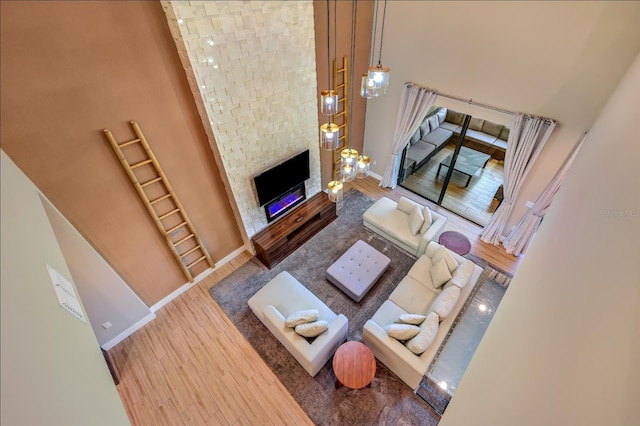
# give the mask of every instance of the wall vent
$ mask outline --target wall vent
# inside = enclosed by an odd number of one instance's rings
[[[57,297],[59,304],[65,309],[86,324],[86,319],[79,300],[76,295],[73,285],[62,275],[49,265],[46,265],[48,270],[49,275]]]

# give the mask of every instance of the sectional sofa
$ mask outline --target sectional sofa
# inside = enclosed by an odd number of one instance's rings
[[[456,318],[463,308],[477,283],[483,269],[471,261],[460,256],[435,242],[430,242],[425,250],[388,298],[365,324],[363,331],[363,341],[372,351],[377,359],[383,363],[402,380],[415,391],[439,352],[440,347],[447,337],[455,323]],[[420,315],[428,317],[419,326],[421,334],[415,338],[425,337],[428,339],[421,348],[416,349],[412,338],[405,341],[390,336],[389,326],[398,324],[405,315],[413,316]],[[451,277],[447,282],[434,271],[440,263],[443,253],[447,253],[444,268],[449,268]],[[418,354],[414,352],[422,350],[426,344],[426,349]],[[435,318],[433,312],[438,316],[434,321],[428,321]]]
[[[460,135],[465,114],[442,107],[437,107],[425,117],[418,129],[410,139],[406,149],[400,181],[412,174],[427,162],[450,141],[456,141]],[[471,118],[463,145],[480,152],[488,154],[498,161],[504,160],[509,134],[509,127],[479,118]]]

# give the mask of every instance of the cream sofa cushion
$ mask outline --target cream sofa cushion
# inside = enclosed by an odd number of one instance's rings
[[[315,337],[319,335],[328,329],[328,322],[323,320],[319,320],[317,321],[311,322],[297,325],[295,328],[295,332],[304,337]]]
[[[438,331],[439,325],[439,317],[435,312],[431,312],[426,318],[420,327],[420,332],[414,337],[405,343],[405,346],[415,354],[418,355],[422,354],[432,343]]]
[[[312,322],[318,320],[319,316],[319,311],[316,309],[310,309],[308,310],[302,310],[291,313],[286,319],[285,325],[292,328],[297,326],[301,324]]]
[[[473,273],[475,264],[469,260],[465,260],[453,273],[450,283],[460,288],[464,288],[468,283],[470,278]]]
[[[410,230],[413,235],[417,235],[419,232],[424,222],[424,218],[422,213],[422,209],[415,205],[411,210],[411,212],[408,217],[409,225]]]
[[[430,270],[430,275],[432,279],[432,283],[435,288],[441,287],[450,280],[451,280],[452,276],[450,272],[444,259],[440,259],[439,261],[435,262],[432,266]]]
[[[384,329],[390,337],[400,340],[404,341],[412,338],[417,335],[420,331],[420,327],[415,325],[407,324],[390,324],[386,326],[385,325]]]
[[[441,246],[435,253],[432,258],[432,263],[434,264],[438,263],[442,259],[444,259],[448,268],[451,273],[453,273],[459,265],[458,261],[454,258],[450,251],[443,246]]]
[[[415,314],[401,314],[398,321],[401,323],[416,325],[420,325],[426,318],[426,316],[425,315]]]
[[[449,315],[456,304],[460,296],[460,288],[456,286],[451,286],[451,287],[444,289],[437,297],[433,302],[429,310],[430,313],[434,312],[439,315],[440,321],[444,319]]]
[[[422,208],[422,213],[424,220],[421,228],[419,232],[420,234],[424,234],[432,224],[433,220],[430,209],[426,206]]]

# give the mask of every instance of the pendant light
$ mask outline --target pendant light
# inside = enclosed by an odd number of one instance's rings
[[[331,67],[330,40],[330,13],[329,0],[327,0],[327,72],[329,89],[321,92],[320,97],[320,111],[329,116],[329,122],[320,126],[320,140],[321,148],[325,150],[333,151],[337,149],[339,145],[339,127],[331,121],[333,115],[337,113],[339,105],[339,101],[338,94],[336,90],[331,89],[331,76],[332,72]],[[329,200],[336,203],[342,200],[343,196],[343,184],[339,181],[330,181],[328,184],[328,196]],[[336,0],[334,0],[334,55],[337,51],[336,44],[336,25],[337,21],[336,19],[337,13]]]
[[[389,78],[390,68],[382,64],[381,58],[385,19],[386,17],[386,0],[384,0],[384,4],[380,37],[378,64],[369,66],[367,74],[362,76],[361,87],[361,97],[370,98],[380,96],[385,94],[389,83]],[[378,12],[379,0],[375,0],[375,5],[373,19],[373,38],[370,53],[370,62],[372,58],[376,43],[378,23]]]
[[[320,125],[320,145],[322,149],[331,151],[337,149],[339,144],[339,128],[332,120],[333,116],[337,113],[338,105],[338,96],[337,92],[331,88],[331,72],[330,33],[330,15],[329,0],[327,0],[327,77],[329,89],[320,92],[320,111],[328,116],[329,122]],[[334,40],[335,38],[335,21],[334,23]],[[335,16],[336,10],[333,11]],[[334,9],[335,7],[335,0],[334,1]]]
[[[370,167],[370,158],[364,155],[360,155],[357,159],[355,173],[356,178],[365,178],[369,175]]]
[[[343,182],[348,182],[352,181],[355,177],[356,173],[356,164],[358,156],[358,151],[354,149],[346,148],[341,151],[341,173]]]

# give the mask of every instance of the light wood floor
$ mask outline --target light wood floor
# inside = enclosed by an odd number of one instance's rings
[[[157,318],[129,337],[110,351],[121,380],[117,387],[132,424],[137,425],[307,425],[313,424],[272,372],[235,327],[208,293],[209,288],[250,259],[250,254],[244,253],[210,275],[157,312]],[[472,252],[508,272],[514,273],[521,259],[505,253],[501,248],[485,244],[479,240],[480,228],[435,205],[433,209],[450,216],[445,229],[454,229],[467,235],[472,243]],[[392,190],[379,188],[377,179],[369,178],[346,184],[347,188],[354,187],[376,199],[383,196],[397,200],[401,195],[425,203],[424,199],[403,188]]]
[[[491,158],[485,167],[477,172],[471,179],[468,187],[464,186],[468,177],[464,175],[454,171],[443,201],[443,207],[483,226],[487,224],[498,205],[497,201],[492,198],[503,181],[503,175],[504,163]],[[454,144],[450,143],[436,153],[431,160],[411,175],[403,182],[402,186],[430,200],[437,200],[440,194],[447,171],[446,167],[442,168],[439,176],[437,176],[438,167],[441,161],[454,151]]]

